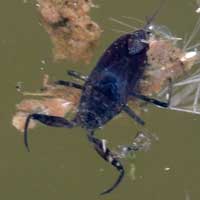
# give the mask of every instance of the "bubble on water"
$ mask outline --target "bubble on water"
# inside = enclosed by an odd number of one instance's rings
[[[171,168],[169,167],[165,167],[164,170],[165,171],[167,172],[171,170]]]

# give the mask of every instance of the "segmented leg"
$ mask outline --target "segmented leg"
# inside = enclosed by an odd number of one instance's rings
[[[24,134],[24,143],[28,151],[30,151],[30,149],[28,143],[28,127],[31,119],[36,120],[48,126],[58,127],[62,127],[71,128],[75,126],[77,124],[73,121],[68,121],[65,119],[61,117],[45,115],[43,114],[30,114],[27,118],[25,123]]]
[[[144,125],[145,123],[133,110],[126,105],[125,105],[123,109],[123,111],[124,111],[133,119],[138,123],[141,125]]]
[[[172,82],[171,78],[168,79],[169,83],[169,90],[168,95],[169,93],[168,100],[167,102],[160,101],[156,99],[148,97],[144,95],[138,94],[134,92],[133,91],[130,95],[137,98],[147,102],[161,107],[166,108],[170,106],[170,104],[172,93]]]
[[[171,101],[167,100],[169,101],[167,102],[160,101],[156,99],[145,96],[140,94],[133,93],[131,94],[132,96],[147,102],[150,103],[151,103],[158,106],[165,108],[169,107],[170,103],[169,102]]]
[[[94,136],[93,132],[89,134],[88,135],[89,142],[93,144],[94,146],[94,148],[101,157],[105,160],[111,163],[120,173],[120,174],[116,182],[108,189],[101,193],[101,195],[103,195],[109,193],[115,189],[119,184],[122,180],[125,172],[123,167],[119,160],[116,158],[115,157],[110,150],[106,147],[105,142],[101,141],[103,140],[98,139]]]
[[[58,85],[61,85],[69,87],[74,87],[74,88],[82,90],[84,87],[81,85],[73,82],[67,81],[60,80],[53,82]]]
[[[68,76],[69,75],[74,77],[83,81],[86,81],[88,78],[88,76],[86,76],[80,73],[73,70],[68,70],[67,74],[68,72]]]
[[[141,94],[138,94],[134,92],[133,91],[130,95],[137,98],[147,102],[150,103],[155,104],[153,105],[159,106],[165,108],[169,107],[170,105],[171,98],[172,94],[172,79],[170,78],[168,79],[169,83],[169,87],[168,92],[169,96],[168,97],[168,101],[166,102],[160,101],[156,99],[149,97],[146,96]]]

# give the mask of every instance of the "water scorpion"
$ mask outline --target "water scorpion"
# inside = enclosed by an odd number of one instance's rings
[[[98,139],[95,135],[95,130],[103,126],[104,125],[120,113],[124,112],[135,121],[141,125],[144,125],[144,121],[127,105],[128,101],[132,97],[163,107],[168,107],[169,102],[164,102],[142,95],[138,88],[138,84],[143,74],[146,67],[148,67],[147,60],[147,52],[149,48],[148,42],[151,32],[150,25],[152,20],[148,20],[146,25],[142,28],[130,33],[123,35],[113,42],[105,51],[88,77],[82,75],[74,71],[70,71],[68,74],[85,81],[84,86],[74,82],[60,80],[55,82],[57,84],[69,87],[74,87],[82,90],[81,98],[79,103],[78,110],[74,118],[70,122],[63,117],[44,115],[46,114],[33,113],[28,116],[25,123],[24,138],[24,143],[29,152],[28,139],[28,127],[31,119],[36,120],[48,126],[71,128],[78,126],[80,126],[86,130],[88,139],[96,151],[104,160],[108,162],[118,170],[119,176],[115,183],[110,188],[105,190],[100,194],[106,194],[110,192],[115,188],[116,188],[123,178],[125,173],[124,167],[118,158],[117,159],[102,140]]]

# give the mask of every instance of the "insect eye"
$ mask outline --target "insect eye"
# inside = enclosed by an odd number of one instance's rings
[[[148,30],[145,32],[149,35],[153,33],[149,30]]]

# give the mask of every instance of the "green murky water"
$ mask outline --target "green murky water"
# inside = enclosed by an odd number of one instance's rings
[[[15,104],[21,100],[20,94],[15,91],[15,86],[18,81],[23,81],[25,90],[34,91],[40,87],[43,74],[45,72],[58,79],[65,79],[65,73],[67,69],[75,69],[86,73],[90,71],[105,47],[109,45],[119,34],[111,31],[111,27],[124,30],[125,28],[108,20],[109,17],[119,18],[124,15],[144,19],[145,15],[150,15],[157,5],[158,1],[154,0],[125,0],[121,1],[111,0],[107,1],[95,0],[100,5],[100,9],[93,9],[92,14],[104,30],[100,46],[92,63],[88,66],[68,62],[54,63],[51,54],[51,44],[46,33],[39,24],[39,17],[33,2],[29,0],[25,5],[22,0],[13,0],[11,1],[1,1],[0,12],[0,53],[1,79],[0,89],[1,93],[0,118],[1,129],[0,134],[0,199],[8,200],[12,199],[21,200],[53,200],[57,199],[62,200],[67,199],[80,200],[84,199],[91,200],[103,199],[116,200],[126,199],[149,200],[184,200],[189,193],[191,200],[199,200],[200,196],[199,186],[200,182],[200,116],[164,110],[150,106],[149,111],[143,117],[147,123],[148,130],[155,134],[159,137],[159,141],[154,143],[150,151],[145,153],[138,153],[136,161],[136,180],[132,181],[127,175],[121,185],[110,195],[99,197],[98,194],[113,183],[118,175],[116,171],[96,155],[86,139],[84,130],[78,128],[70,130],[51,128],[42,126],[31,131],[30,137],[31,153],[27,153],[23,144],[23,138],[11,124],[11,118],[15,110]],[[180,36],[190,32],[196,19],[192,9],[192,1],[182,0],[171,1],[169,0],[156,21],[169,27],[176,35]],[[111,122],[102,130],[98,131],[98,136],[108,139],[113,147],[119,144],[128,143],[132,140],[137,130],[134,122],[123,114]],[[128,168],[131,164],[124,161],[124,165]],[[46,61],[46,65],[41,64],[42,59]],[[165,167],[169,167],[170,171],[165,171]],[[44,72],[39,68],[44,67]]]

